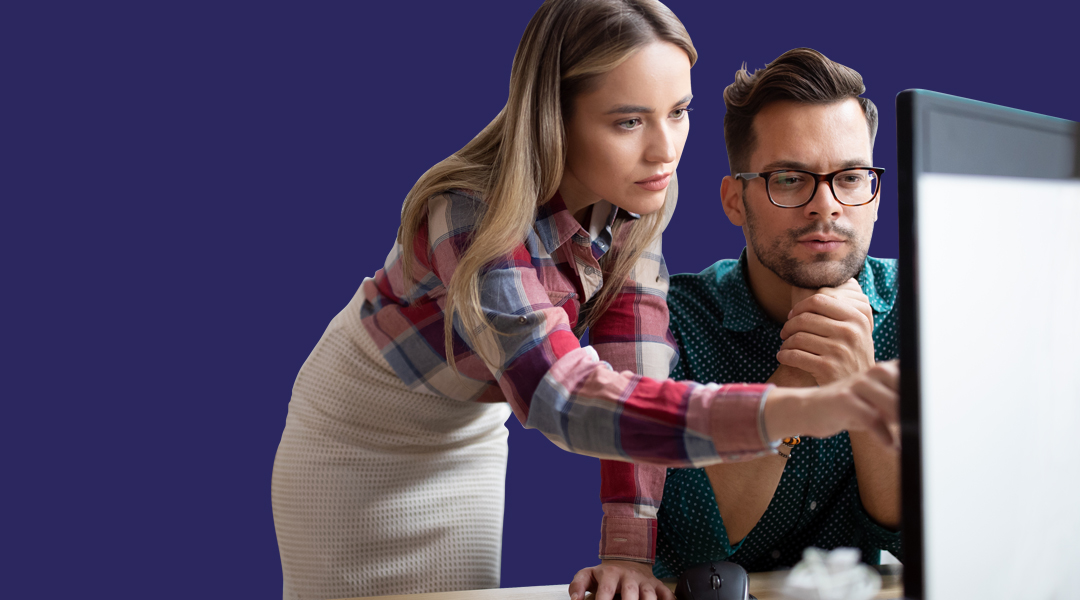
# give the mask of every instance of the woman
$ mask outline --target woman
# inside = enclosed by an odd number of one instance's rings
[[[697,56],[686,30],[670,11],[653,0],[548,0],[530,20],[514,58],[508,104],[468,145],[424,174],[406,197],[397,242],[381,271],[364,281],[353,300],[332,322],[298,375],[274,469],[273,503],[287,598],[326,598],[498,587],[507,430],[503,424],[511,410],[526,427],[536,428],[561,447],[583,454],[671,465],[693,465],[754,456],[770,449],[769,439],[800,433],[826,435],[844,429],[871,429],[895,418],[895,395],[878,382],[859,379],[816,390],[771,390],[767,387],[666,381],[673,357],[665,301],[667,273],[660,250],[660,234],[675,205],[675,172],[689,128],[690,69]],[[814,416],[831,415],[812,424],[790,405],[815,404]],[[581,348],[578,338],[588,328],[592,346]],[[853,407],[873,404],[873,419]]]

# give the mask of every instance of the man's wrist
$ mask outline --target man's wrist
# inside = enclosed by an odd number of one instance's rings
[[[817,387],[819,384],[814,376],[806,371],[788,365],[780,364],[769,381],[769,382],[781,387]]]

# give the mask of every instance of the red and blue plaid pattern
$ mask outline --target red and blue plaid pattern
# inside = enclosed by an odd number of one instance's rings
[[[460,375],[450,370],[444,345],[445,289],[485,212],[485,203],[473,193],[454,190],[430,199],[425,220],[414,241],[413,283],[403,278],[400,244],[395,244],[382,269],[363,283],[362,321],[392,368],[410,388],[465,401],[485,402],[508,401],[523,426],[537,429],[560,447],[580,454],[668,466],[693,466],[715,462],[722,457],[745,457],[767,449],[757,429],[757,407],[768,386],[722,386],[670,381],[666,377],[676,358],[675,343],[669,332],[666,299],[668,275],[659,240],[645,252],[613,304],[590,330],[591,347],[582,348],[572,329],[580,317],[581,307],[603,284],[599,258],[610,250],[615,219],[637,218],[604,202],[595,205],[589,231],[573,218],[558,195],[539,209],[533,229],[511,255],[487,265],[480,275],[480,301],[487,325],[464,336],[460,320],[454,319],[453,351]],[[633,476],[620,484],[631,492],[613,494],[633,504]]]

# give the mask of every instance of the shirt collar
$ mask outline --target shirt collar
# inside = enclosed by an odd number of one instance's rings
[[[737,264],[718,278],[717,283],[718,301],[723,314],[723,327],[733,331],[749,331],[763,325],[773,323],[763,311],[749,289],[745,274],[747,267],[747,255],[744,247]]]
[[[764,312],[750,290],[745,274],[747,269],[747,254],[744,248],[737,264],[731,269],[719,276],[717,280],[718,301],[723,312],[723,327],[733,331],[748,331],[765,324],[777,326]],[[856,279],[868,299],[874,315],[891,311],[896,297],[885,298],[877,292],[874,271],[867,258],[862,269]]]
[[[603,229],[592,234],[581,226],[566,207],[560,194],[557,192],[550,200],[538,208],[535,227],[538,236],[549,253],[554,253],[556,249],[571,239],[574,235],[579,234],[593,240],[606,233],[607,243],[610,243],[611,228],[619,212],[619,208],[604,201],[596,204],[593,209],[604,207],[610,209],[604,224]],[[639,215],[626,211],[622,211],[632,218],[639,218]]]

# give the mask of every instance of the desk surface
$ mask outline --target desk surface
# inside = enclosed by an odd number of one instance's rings
[[[408,595],[380,596],[379,600],[568,600],[567,584],[560,585],[433,593]],[[750,573],[749,591],[760,600],[783,600],[780,591],[787,571],[779,571],[764,573]],[[898,569],[892,568],[881,568],[883,589],[874,597],[879,600],[902,598],[902,578]],[[674,589],[674,582],[666,582],[670,588]],[[589,594],[586,600],[590,600],[594,597]]]

